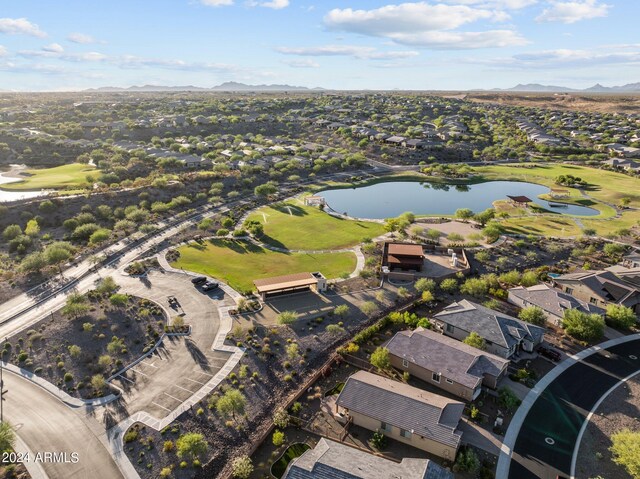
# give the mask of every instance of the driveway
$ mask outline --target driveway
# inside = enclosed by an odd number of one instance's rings
[[[498,474],[508,471],[503,477],[515,479],[555,479],[558,475],[570,478],[573,454],[580,439],[582,427],[589,413],[612,386],[640,370],[640,339],[636,337],[624,342],[607,346],[566,367],[561,364],[558,368],[565,368],[534,399],[519,429],[515,417],[511,424],[516,428],[507,432],[508,438],[513,432],[517,433],[510,458],[505,454],[501,456],[498,466]],[[505,437],[505,445],[511,443]]]
[[[71,453],[77,453],[79,462],[38,462],[38,464],[51,479],[64,478],[118,479],[124,477],[108,451],[97,437],[105,432],[94,419],[88,416],[84,409],[72,409],[47,391],[30,381],[5,370],[3,374],[5,394],[4,413],[5,417],[17,431],[18,435],[31,451],[32,463],[35,454],[47,452],[65,452],[71,461]]]
[[[166,338],[163,344],[156,352],[113,380],[112,383],[124,391],[123,399],[118,406],[119,412],[131,415],[140,411],[144,411],[159,419],[163,418],[188,398],[194,394],[223,367],[231,355],[229,352],[211,350],[220,326],[218,307],[231,305],[232,301],[227,297],[221,289],[208,293],[204,293],[192,284],[189,276],[180,273],[153,271],[143,278],[133,278],[127,275],[114,275],[114,279],[121,287],[121,291],[152,300],[164,307],[171,317],[181,315],[187,325],[191,325],[191,335],[186,337],[176,337]],[[167,300],[167,296],[174,296],[180,305],[171,309]],[[117,414],[122,418],[124,414]]]

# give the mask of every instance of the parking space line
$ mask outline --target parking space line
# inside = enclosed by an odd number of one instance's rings
[[[155,363],[149,363],[145,361],[147,360],[144,360],[141,362],[148,366],[158,369],[158,367],[153,364]]]
[[[123,375],[120,375],[116,377],[119,378],[120,378],[125,380],[131,383],[134,383],[134,381],[128,378]]]
[[[205,385],[206,383],[201,382],[190,378],[183,378],[193,382],[197,383],[201,385]]]
[[[146,377],[148,377],[148,375],[140,371],[139,371],[133,367],[130,368],[130,369],[137,373],[138,373]]]
[[[181,400],[165,392],[162,393],[169,397],[181,403],[185,400]]]
[[[188,392],[192,394],[195,392],[183,387],[176,384],[172,385]]]
[[[199,374],[205,375],[211,377],[215,376],[214,375],[203,371],[199,371]]]
[[[169,412],[171,412],[171,410],[157,403],[152,401],[151,404],[152,404],[161,408]]]

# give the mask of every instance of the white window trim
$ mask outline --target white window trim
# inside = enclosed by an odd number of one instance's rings
[[[402,361],[402,366],[406,368],[408,368],[409,365],[408,360],[404,359]]]
[[[450,384],[454,384],[454,381],[448,378],[445,378],[446,383]]]

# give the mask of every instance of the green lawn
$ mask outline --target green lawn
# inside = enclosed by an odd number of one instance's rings
[[[309,445],[302,443],[294,443],[286,449],[286,450],[279,460],[272,465],[271,472],[273,476],[279,479],[283,476],[289,463],[294,459],[300,456],[305,452],[310,449]]]
[[[77,187],[87,183],[86,176],[90,175],[96,179],[101,172],[94,167],[84,164],[72,163],[74,164],[64,165],[58,167],[43,169],[27,169],[22,172],[25,176],[24,181],[2,185],[2,189],[11,190],[28,190],[57,189],[71,187]]]
[[[501,165],[474,168],[475,172],[487,179],[498,180],[517,180],[534,182],[548,186],[555,186],[554,179],[560,175],[571,175],[580,177],[589,183],[585,190],[587,194],[597,200],[617,204],[622,197],[630,197],[632,206],[640,207],[640,180],[620,173],[580,166],[559,164],[551,164],[532,167]],[[572,200],[580,199],[580,194],[576,189],[564,188],[571,192]]]
[[[327,250],[351,247],[362,242],[364,238],[373,238],[385,233],[382,223],[345,220],[331,216],[317,208],[304,206],[300,200],[287,202],[275,204],[261,208],[249,216],[248,220],[256,220],[263,223],[265,235],[264,241],[269,244],[293,250]]]
[[[193,243],[179,248],[180,258],[171,266],[195,272],[206,274],[224,281],[237,290],[242,292],[254,290],[253,280],[263,278],[295,273],[320,271],[328,278],[335,278],[344,273],[351,273],[356,268],[356,257],[352,252],[315,254],[293,253],[288,254],[276,252],[259,247],[251,243],[224,239],[212,239],[201,244]]]
[[[582,231],[572,219],[560,216],[556,217],[532,216],[511,218],[501,221],[501,224],[507,233],[513,234],[517,234],[564,237],[581,235]]]

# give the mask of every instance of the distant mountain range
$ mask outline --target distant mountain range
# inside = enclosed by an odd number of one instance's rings
[[[325,89],[318,87],[313,89],[301,86],[294,86],[285,84],[257,85],[253,85],[236,82],[226,82],[219,85],[208,88],[190,85],[184,86],[171,86],[153,85],[133,86],[125,88],[121,87],[111,87],[109,86],[84,90],[86,92],[154,92],[177,91],[227,91],[231,92],[236,91],[320,91]]]
[[[631,83],[619,86],[606,87],[598,83],[591,87],[583,89],[576,89],[558,86],[537,84],[519,84],[514,87],[506,89],[493,89],[490,91],[502,91],[525,92],[572,92],[595,93],[609,93],[640,92],[640,82],[635,83]]]

